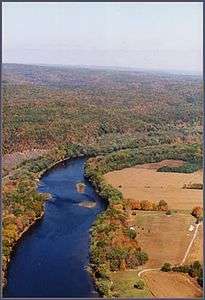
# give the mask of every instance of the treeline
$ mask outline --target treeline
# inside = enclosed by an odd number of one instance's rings
[[[6,180],[3,186],[3,218],[2,222],[3,228],[2,232],[3,236],[3,252],[2,250],[3,258],[2,270],[3,272],[3,285],[7,284],[6,283],[6,273],[8,264],[10,260],[10,256],[13,248],[17,241],[25,230],[32,225],[34,221],[42,216],[43,211],[44,207],[43,205],[47,197],[45,194],[39,194],[36,190],[36,177],[31,174],[21,173],[20,178]]]
[[[198,164],[197,162],[195,163],[185,163],[184,165],[176,167],[172,167],[166,166],[161,167],[156,171],[159,172],[168,172],[185,173],[192,173],[198,170],[199,169],[201,169],[202,165],[201,160]]]
[[[198,168],[202,168],[202,157],[203,159],[202,150],[202,144],[183,144],[165,145],[167,144],[159,146],[153,146],[134,149],[128,149],[112,153],[104,157],[100,158],[96,164],[95,169],[96,173],[100,169],[104,173],[114,170],[119,170],[123,168],[130,167],[139,164],[150,163],[155,162],[159,162],[166,159],[175,159],[182,160],[189,163],[197,164]],[[95,160],[93,160],[92,164],[95,165]]]
[[[114,271],[123,270],[127,268],[135,268],[140,265],[143,265],[148,259],[148,255],[141,248],[138,243],[135,230],[130,228],[127,222],[128,216],[124,206],[122,193],[110,185],[106,184],[101,172],[96,173],[90,164],[89,159],[86,165],[85,173],[96,189],[99,194],[108,204],[107,210],[102,214],[97,217],[97,219],[91,229],[90,263],[91,268],[95,281],[96,286],[100,294],[107,297],[114,296],[112,292],[112,284],[110,276],[110,272]]]

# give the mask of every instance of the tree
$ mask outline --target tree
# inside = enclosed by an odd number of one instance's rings
[[[161,267],[161,271],[166,272],[170,272],[171,270],[171,264],[169,263],[163,263],[165,264]]]
[[[167,205],[166,201],[162,200],[160,200],[158,206],[158,210],[163,211],[167,211],[168,209],[168,203]]]
[[[202,267],[199,261],[194,261],[194,263],[190,266],[189,275],[192,277],[200,277],[203,272]]]
[[[126,261],[126,265],[127,263],[128,268],[134,268],[140,265],[142,265],[146,263],[148,259],[148,257],[147,253],[146,253],[142,251],[131,251],[127,256],[125,259]]]
[[[140,279],[134,284],[134,288],[140,289],[144,289],[145,285],[143,281]]]
[[[137,234],[135,229],[131,227],[131,229],[130,227],[127,231],[127,235],[128,235],[130,239],[135,239],[137,235]]]
[[[141,208],[141,209],[146,211],[151,210],[153,210],[153,203],[152,203],[147,200],[144,200],[140,202]]]
[[[197,219],[197,223],[202,220],[203,216],[203,211],[202,207],[198,207],[200,206],[193,208],[191,215],[195,217]]]

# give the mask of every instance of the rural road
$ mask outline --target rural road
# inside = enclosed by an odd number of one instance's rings
[[[199,222],[196,226],[196,228],[193,236],[191,242],[190,240],[190,244],[189,244],[184,256],[184,257],[180,265],[182,265],[185,261],[188,255],[192,245],[196,237],[200,223]]]
[[[184,256],[181,263],[180,262],[180,266],[184,263],[188,255],[192,245],[197,235],[198,229],[201,223],[200,223],[196,225],[195,231],[191,240],[188,246]],[[152,271],[156,271],[161,269],[161,267],[159,268],[152,268],[152,269],[150,268],[142,270],[138,273],[138,275],[140,278],[142,274],[146,272]]]

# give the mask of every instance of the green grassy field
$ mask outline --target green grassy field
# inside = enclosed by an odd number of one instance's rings
[[[134,270],[129,270],[127,271],[120,271],[111,274],[111,278],[113,282],[113,292],[117,294],[116,295],[117,297],[126,298],[132,297],[133,298],[141,298],[152,297],[151,293],[149,292],[148,287],[146,287],[142,290],[134,288],[134,285],[139,279],[138,275],[137,277],[138,271]]]

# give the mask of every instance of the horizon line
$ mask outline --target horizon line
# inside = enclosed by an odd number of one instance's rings
[[[150,72],[158,72],[175,74],[188,75],[194,75],[203,76],[203,70],[184,70],[172,69],[148,68],[141,68],[125,66],[119,66],[107,65],[109,66],[103,65],[93,65],[79,64],[81,65],[73,64],[61,64],[41,63],[32,63],[12,62],[3,62],[2,60],[2,65],[10,64],[11,65],[22,65],[31,66],[35,66],[62,67],[72,67],[79,68],[98,69],[107,69],[123,71],[137,71],[141,72],[145,71]]]

